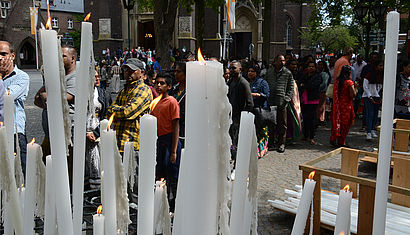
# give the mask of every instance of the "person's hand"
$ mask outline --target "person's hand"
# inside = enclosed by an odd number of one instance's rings
[[[252,93],[250,94],[254,97],[260,97],[262,95],[259,93]]]
[[[177,155],[175,152],[170,154],[170,159],[171,163],[175,164],[176,162]]]
[[[11,70],[12,66],[13,68],[12,58],[7,56],[0,60],[0,75],[3,77],[7,75],[6,73]]]
[[[96,138],[93,132],[87,132],[86,136],[87,140],[89,140],[91,142],[95,142],[96,140]]]

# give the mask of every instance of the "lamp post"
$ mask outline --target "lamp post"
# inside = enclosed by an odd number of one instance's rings
[[[370,48],[370,36],[371,26],[376,23],[378,23],[380,28],[380,23],[384,17],[385,14],[388,6],[384,5],[382,1],[378,1],[368,0],[366,1],[359,1],[358,4],[354,9],[354,13],[362,25],[366,26],[366,37],[365,54],[365,58],[368,59]],[[373,23],[371,20],[371,15],[373,15],[374,19],[375,19]],[[367,15],[367,19],[366,21],[364,20]]]
[[[124,8],[125,9],[127,9],[128,25],[128,46],[130,52],[131,50],[131,46],[130,29],[130,12],[134,7],[136,0],[122,0]]]

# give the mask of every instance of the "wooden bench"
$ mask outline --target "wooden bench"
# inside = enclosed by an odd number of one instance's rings
[[[313,226],[313,234],[320,235],[321,219],[321,182],[322,176],[325,176],[341,180],[340,189],[349,184],[354,197],[358,199],[359,203],[358,208],[359,213],[358,220],[357,234],[362,235],[372,235],[374,207],[375,189],[376,184],[375,180],[358,177],[358,165],[360,156],[368,156],[377,158],[377,153],[347,148],[339,148],[317,158],[300,165],[299,168],[302,172],[302,184],[311,172],[316,171],[314,179],[317,183],[314,191],[313,208],[314,213]],[[409,182],[410,184],[410,173],[408,173],[410,165],[410,158],[399,156],[392,156],[392,159],[397,163],[392,166],[397,177],[393,176],[393,185],[389,185],[389,190],[395,195],[392,199],[393,203],[409,207],[410,200],[408,199],[410,195]],[[341,156],[341,172],[339,173],[313,166],[327,159],[338,155]]]

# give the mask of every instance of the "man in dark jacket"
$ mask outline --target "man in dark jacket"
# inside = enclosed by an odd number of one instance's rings
[[[240,123],[241,111],[252,111],[253,107],[253,101],[251,93],[250,88],[249,82],[244,79],[241,75],[242,66],[239,62],[235,61],[230,64],[230,76],[231,78],[228,85],[229,87],[228,95],[229,101],[232,106],[232,118],[233,122],[231,125],[229,132],[232,139],[232,143],[233,145],[231,150],[232,159],[235,160],[238,141],[239,127]]]
[[[268,106],[277,106],[277,118],[278,140],[278,147],[277,151],[281,153],[285,152],[285,147],[287,124],[287,106],[293,95],[294,87],[294,81],[292,73],[285,66],[285,60],[284,55],[280,54],[275,57],[274,63],[274,67],[269,69],[265,77],[269,85],[270,95],[268,99]],[[274,136],[274,124],[270,123],[268,126],[269,136],[269,150],[273,150],[274,146],[273,144]]]

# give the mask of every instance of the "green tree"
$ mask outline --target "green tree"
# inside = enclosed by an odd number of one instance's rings
[[[354,47],[357,43],[356,37],[351,35],[348,28],[342,25],[338,25],[336,26],[329,26],[320,31],[310,32],[305,32],[302,34],[302,38],[310,43],[315,46],[321,48],[323,53],[337,53],[341,52],[344,48],[349,46]]]

